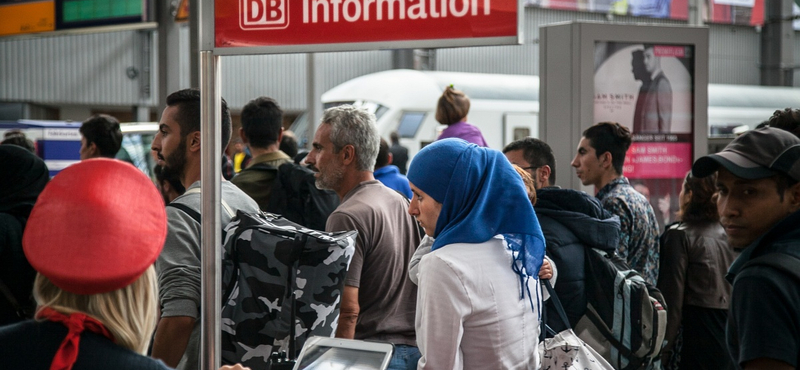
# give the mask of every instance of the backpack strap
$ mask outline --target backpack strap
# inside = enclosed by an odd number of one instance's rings
[[[166,205],[182,210],[199,223],[201,223],[200,213],[191,208],[184,204],[172,202]],[[221,198],[221,203],[222,207],[225,212],[230,218],[234,218],[235,213],[231,207]],[[184,194],[197,194],[201,193],[201,188],[194,188],[186,191]]]
[[[246,171],[254,170],[261,171],[267,171],[276,172],[277,174],[278,169],[277,167],[263,163],[256,163],[254,164],[241,170],[240,173]]]

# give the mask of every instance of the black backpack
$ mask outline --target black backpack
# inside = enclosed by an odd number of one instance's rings
[[[587,305],[586,313],[575,326],[575,331],[578,336],[599,353],[616,369],[627,370],[644,368],[659,358],[664,341],[667,317],[666,305],[662,294],[655,286],[647,282],[620,257],[614,253],[592,248],[585,248],[586,283]]]
[[[293,222],[315,230],[325,230],[327,218],[338,206],[340,202],[337,194],[330,190],[321,190],[316,188],[314,172],[308,168],[288,161],[277,168],[263,163],[255,164],[242,171],[269,171],[275,173],[275,177],[267,206],[263,211],[278,214]]]

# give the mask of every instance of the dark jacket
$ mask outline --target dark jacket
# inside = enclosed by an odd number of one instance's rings
[[[781,220],[766,233],[744,249],[729,269],[726,279],[733,284],[729,314],[726,333],[729,351],[735,363],[740,365],[749,360],[765,357],[781,361],[793,366],[800,364],[800,342],[797,335],[800,331],[800,315],[796,309],[800,304],[800,291],[797,274],[800,255],[800,210]],[[748,262],[763,257],[795,265],[786,271],[774,267],[761,265],[748,266]]]
[[[6,369],[49,369],[55,354],[68,332],[67,327],[62,324],[48,321],[40,322],[31,320],[0,328],[0,356],[3,362],[0,368]],[[115,344],[109,339],[94,333],[84,331],[81,336],[77,358],[72,370],[108,369],[129,370],[165,370],[169,369],[163,362],[141,355]]]
[[[731,286],[725,279],[726,272],[738,254],[728,246],[725,232],[719,222],[714,221],[701,224],[689,224],[681,222],[670,225],[661,237],[661,252],[660,261],[661,265],[658,286],[664,296],[668,309],[667,331],[665,338],[669,344],[665,351],[671,349],[673,341],[681,325],[684,306],[688,305],[706,308],[727,310],[730,304]]]
[[[584,254],[585,248],[595,248],[614,253],[619,242],[620,225],[618,217],[604,210],[597,199],[583,192],[570,189],[552,188],[537,189],[537,202],[534,208],[545,237],[547,254],[553,261],[558,271],[558,279],[554,288],[565,310],[572,328],[585,313],[587,302],[585,286]],[[554,307],[548,302],[547,309],[554,314],[548,314],[547,324],[557,332],[565,329],[555,314]]]

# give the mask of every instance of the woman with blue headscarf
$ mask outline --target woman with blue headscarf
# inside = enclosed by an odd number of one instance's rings
[[[445,139],[426,146],[415,157],[407,174],[414,194],[408,211],[417,218],[427,235],[435,239],[430,253],[420,261],[416,320],[417,342],[422,355],[418,369],[537,369],[539,362],[537,351],[541,298],[537,275],[544,256],[544,238],[521,178],[501,152],[456,139]]]

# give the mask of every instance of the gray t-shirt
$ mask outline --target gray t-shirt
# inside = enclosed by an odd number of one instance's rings
[[[408,277],[408,264],[420,240],[420,234],[415,220],[408,213],[408,201],[400,194],[386,187],[376,180],[362,182],[347,194],[340,205],[330,216],[327,222],[326,231],[358,230],[355,252],[344,284],[359,288],[359,303],[360,309],[355,332],[355,339],[367,339],[416,346],[415,317],[417,288]]]
[[[185,316],[199,318],[201,299],[201,252],[200,247],[201,225],[185,212],[173,207],[166,207],[168,230],[164,247],[155,264],[160,288],[161,317]],[[222,181],[221,186],[222,198],[234,213],[238,210],[253,213],[260,211],[256,202],[228,181]],[[195,325],[185,353],[176,369],[199,369],[200,320]],[[201,187],[198,180],[187,189],[187,193],[176,198],[172,203],[181,203],[201,213],[201,193],[191,193],[190,190]],[[228,225],[230,218],[223,208],[221,214],[221,225]]]

